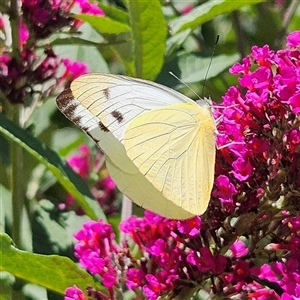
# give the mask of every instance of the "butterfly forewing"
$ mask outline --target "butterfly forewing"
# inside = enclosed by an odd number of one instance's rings
[[[168,199],[181,208],[194,214],[202,214],[206,209],[208,204],[213,183],[214,175],[215,147],[215,124],[208,106],[199,106],[195,104],[186,103],[167,106],[154,109],[135,118],[129,125],[125,133],[124,144],[127,154],[139,170],[154,187]]]
[[[94,73],[81,76],[73,81],[71,85],[71,89],[74,96],[87,109],[95,116],[99,118],[103,124],[118,140],[122,142],[127,125],[137,116],[142,113],[158,107],[178,103],[193,102],[192,100],[177,92],[169,88],[149,81],[121,76]]]

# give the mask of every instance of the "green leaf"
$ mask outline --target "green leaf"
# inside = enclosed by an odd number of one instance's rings
[[[33,251],[44,255],[53,253],[73,257],[74,234],[80,230],[86,222],[87,222],[91,219],[85,215],[79,216],[73,211],[66,212],[62,213],[58,211],[54,204],[43,198],[38,204],[33,207],[33,216],[31,224],[32,226],[32,237]]]
[[[56,255],[42,255],[20,250],[11,245],[12,241],[8,235],[4,234],[0,234],[0,271],[5,271],[10,273],[19,278],[31,283],[37,284],[48,289],[64,295],[64,293],[66,288],[73,286],[74,284],[84,292],[89,285],[99,290],[104,291],[103,287],[96,283],[91,275],[90,275],[85,271],[81,269],[71,260],[69,258]]]
[[[102,46],[106,47],[110,46],[105,43],[98,43],[88,40],[77,37],[70,36],[72,37],[58,38],[57,38],[51,42],[52,47],[53,46],[62,45],[78,45],[91,46],[100,47]]]
[[[180,54],[174,59],[165,65],[163,70],[157,79],[157,81],[165,85],[170,86],[174,88],[178,88],[182,85],[176,78],[172,77],[169,73],[171,71],[182,80],[185,84],[197,83],[205,79],[214,78],[223,71],[231,67],[233,63],[239,60],[239,54],[214,56],[207,75],[206,75],[211,59],[210,57],[203,57],[193,53],[187,53],[185,52]]]
[[[99,50],[103,49],[107,49],[107,48],[115,45],[125,43],[129,41],[127,40],[119,40],[114,42],[106,43],[108,42],[103,43],[99,43],[89,40],[84,39],[77,37],[66,37],[64,38],[58,38],[52,41],[51,44],[52,46],[65,45],[76,45],[89,46],[93,46],[97,48]]]
[[[190,34],[191,32],[190,28],[185,30],[168,38],[166,45],[166,57],[170,57],[171,54],[175,52],[178,48],[180,48]]]
[[[212,62],[209,69],[208,68],[211,58],[209,57],[205,58],[198,56],[194,54],[187,54],[179,57],[179,68],[181,72],[181,76],[180,77],[184,82],[188,84],[197,82],[202,81],[206,78],[207,79],[216,77],[219,74],[233,65],[233,63],[237,62],[240,58],[238,54],[228,55],[221,55],[213,57]],[[207,70],[208,70],[208,74],[206,76]]]
[[[214,0],[205,2],[204,4],[198,6],[194,9],[188,13],[180,16],[173,20],[169,23],[169,27],[172,33],[173,34],[183,30],[188,29],[194,30],[199,27],[203,23],[208,21],[219,15],[226,13],[231,12],[240,8],[247,5],[252,5],[257,3],[264,2],[264,0],[246,0],[240,1],[224,0],[220,0],[216,1]]]
[[[103,17],[94,15],[78,14],[79,15],[75,15],[75,17],[84,21],[88,23],[100,34],[119,34],[127,32],[130,32],[130,27],[126,24],[119,22],[118,22],[107,17]]]
[[[108,45],[113,49],[123,63],[127,69],[129,74],[133,74],[133,50],[130,25],[115,21],[107,17],[94,16],[90,15],[77,15],[77,17],[83,20],[89,24],[106,40]],[[97,47],[98,51],[107,46],[104,44],[99,44]]]
[[[116,21],[120,21],[118,22],[129,24],[129,17],[127,12],[121,9],[114,6],[102,3],[100,1],[96,4],[104,11],[106,17],[108,17]]]
[[[122,62],[125,66],[127,70],[127,74],[132,76],[135,74],[134,67],[134,60],[133,43],[131,35],[131,32],[129,32],[117,35],[104,35],[104,37],[111,45],[111,47]]]
[[[60,158],[54,151],[47,147],[24,130],[9,120],[2,114],[0,114],[0,130],[5,136],[25,149],[30,154],[43,164],[50,170],[65,189],[74,196],[77,202],[88,216],[93,219],[103,218],[106,219],[100,207],[93,198],[89,189],[85,182],[64,162]],[[97,214],[94,212],[97,208]]]
[[[165,19],[162,12],[162,8],[159,0],[146,1],[144,0],[128,0],[127,2],[134,44],[135,66],[135,74],[129,74],[141,78],[152,80],[155,79],[157,75],[160,71],[163,64],[166,44],[167,28]]]

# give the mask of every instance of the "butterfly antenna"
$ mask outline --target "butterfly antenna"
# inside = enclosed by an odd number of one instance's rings
[[[198,98],[199,100],[200,98],[200,97],[189,85],[184,82],[177,76],[173,73],[174,72],[169,71],[169,74],[173,76],[175,78],[180,82],[194,93]]]
[[[210,62],[206,72],[203,84],[202,91],[202,98],[204,94],[204,92],[205,86],[208,74],[209,71],[212,63],[213,58],[217,44],[219,40],[219,36],[220,36],[218,33],[215,44],[212,51]]]

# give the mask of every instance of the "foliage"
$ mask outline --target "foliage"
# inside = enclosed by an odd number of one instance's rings
[[[288,33],[298,28],[299,20],[298,1],[264,1],[260,0],[230,1],[171,1],[145,0],[111,1],[65,0],[61,1],[39,0],[11,0],[0,4],[0,186],[1,190],[0,219],[1,234],[0,245],[0,299],[63,299],[91,299],[156,299],[160,296],[171,299],[199,299],[244,297],[248,299],[297,299],[299,286],[298,203],[299,104],[297,95],[299,55],[296,49],[298,38],[291,35],[287,45],[294,50],[283,50]],[[140,218],[133,216],[127,220],[121,220],[120,197],[103,164],[103,155],[83,133],[73,128],[56,109],[54,99],[75,78],[90,71],[121,74],[153,80],[181,91],[192,98],[203,94],[202,82],[206,77],[205,92],[215,101],[224,103],[232,109],[216,109],[216,118],[222,116],[218,128],[220,132],[217,141],[219,146],[233,141],[244,143],[219,149],[217,157],[215,186],[210,207],[204,216],[181,222],[165,219],[147,212]],[[117,244],[115,234],[120,238],[126,235],[132,239]],[[239,87],[233,74],[240,74]],[[215,46],[215,54],[210,66],[210,56]],[[78,240],[73,253],[73,235]],[[77,259],[88,272],[76,266]],[[227,70],[236,62],[243,58],[242,62]],[[221,38],[216,46],[215,41],[219,33]],[[181,83],[188,83],[193,92]],[[171,70],[181,81],[170,75]]]

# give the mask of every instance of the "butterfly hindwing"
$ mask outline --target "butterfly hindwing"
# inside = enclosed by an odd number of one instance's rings
[[[168,218],[172,219],[181,220],[190,218],[194,216],[194,214],[188,211],[184,210],[179,206],[175,204],[172,200],[167,198],[152,185],[138,169],[135,165],[136,172],[127,173],[122,169],[118,166],[113,163],[108,157],[106,160],[106,165],[110,175],[116,183],[119,190],[129,198],[133,200],[136,204],[146,209]],[[134,164],[130,159],[128,163]]]
[[[124,144],[127,154],[140,171],[150,183],[168,199],[172,199],[173,203],[187,211],[191,212],[196,215],[201,214],[206,210],[210,197],[214,176],[215,148],[215,124],[208,106],[201,107],[196,104],[184,103],[186,104],[175,104],[154,109],[135,118],[129,125],[125,133]]]

